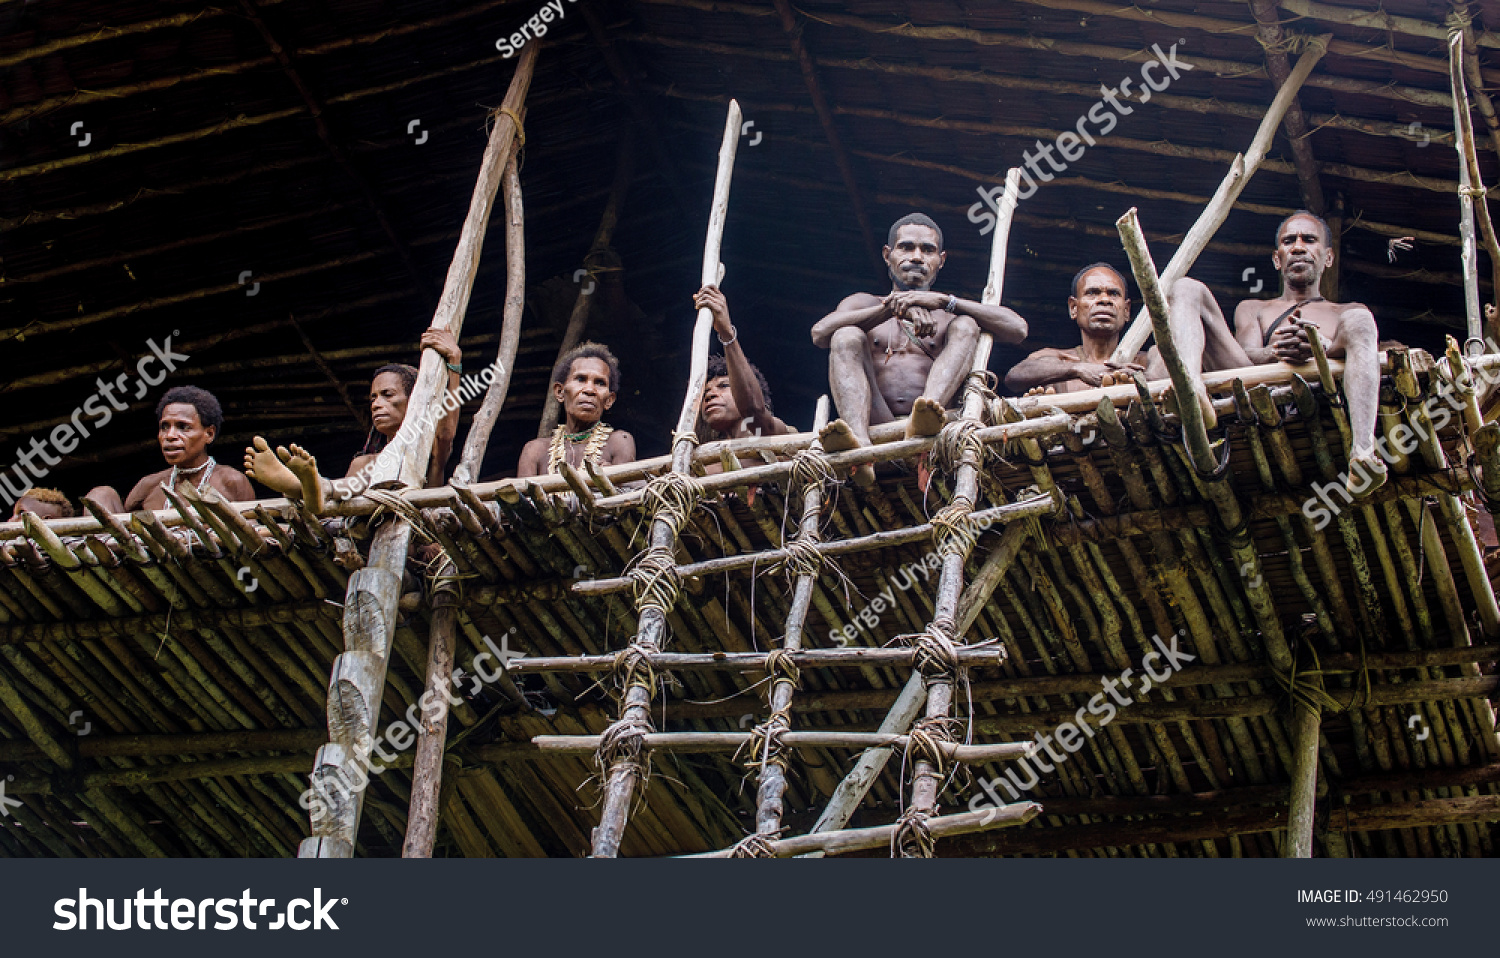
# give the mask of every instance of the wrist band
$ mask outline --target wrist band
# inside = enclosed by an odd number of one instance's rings
[[[453,373],[462,375],[462,367],[461,363],[456,364],[454,363],[445,363],[446,368]]]
[[[734,343],[737,339],[737,328],[731,323],[731,336],[730,340],[726,341],[719,337],[719,340],[722,346],[726,346]]]
[[[952,314],[957,315],[958,298],[954,295],[950,295],[947,303],[944,308],[948,312]]]

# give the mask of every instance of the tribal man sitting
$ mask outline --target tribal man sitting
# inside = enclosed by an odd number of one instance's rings
[[[849,296],[811,328],[815,345],[830,349],[830,387],[841,418],[824,427],[821,437],[825,451],[836,452],[869,444],[869,426],[908,416],[907,437],[937,435],[944,423],[944,412],[970,371],[980,331],[989,332],[998,343],[1014,344],[1026,339],[1026,321],[1007,307],[986,305],[931,289],[946,259],[941,229],[925,214],[911,213],[892,224],[884,254],[894,289],[884,296],[861,292]],[[874,481],[873,467],[865,465],[856,470],[856,481],[864,486]]]

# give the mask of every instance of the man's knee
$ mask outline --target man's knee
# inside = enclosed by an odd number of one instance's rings
[[[976,321],[972,317],[965,315],[959,315],[949,325],[947,331],[947,341],[951,344],[971,344],[977,342],[980,331]]]
[[[841,354],[846,355],[859,353],[865,348],[868,342],[867,334],[857,326],[846,326],[835,331],[830,341],[830,350],[836,355]]]
[[[1379,336],[1377,326],[1372,314],[1368,309],[1358,308],[1345,311],[1340,318],[1338,338],[1346,348],[1351,345],[1360,345],[1375,346],[1378,342]]]
[[[1167,291],[1168,302],[1201,302],[1204,297],[1210,295],[1208,288],[1201,281],[1188,277],[1184,277],[1175,281]]]

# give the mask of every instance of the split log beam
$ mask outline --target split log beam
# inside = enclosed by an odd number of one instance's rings
[[[1326,211],[1326,203],[1318,177],[1318,163],[1312,152],[1308,125],[1299,102],[1294,95],[1282,121],[1293,155],[1305,207],[1321,217]],[[1248,0],[1257,24],[1258,39],[1263,49],[1268,73],[1278,89],[1288,83],[1292,71],[1286,53],[1289,39],[1281,28],[1275,0]]]
[[[397,624],[397,606],[412,530],[406,519],[396,516],[376,530],[365,567],[350,577],[344,612],[345,651],[335,659],[329,684],[328,705],[330,742],[318,751],[313,770],[314,787],[325,800],[324,814],[313,819],[313,836],[302,843],[298,857],[353,857],[364,794],[335,796],[327,783],[343,774],[346,766],[366,763],[373,743]],[[524,104],[540,46],[534,41],[523,51],[501,107],[495,117],[470,204],[431,326],[460,336],[479,263],[487,225],[513,143],[520,131],[516,119]],[[408,488],[423,486],[437,422],[441,419],[447,371],[435,350],[427,349],[422,352],[417,380],[408,402],[408,416],[418,415],[416,435],[406,442],[399,435],[376,461],[370,485],[393,480]]]
[[[798,21],[788,0],[773,0],[781,26],[787,37],[809,93],[813,106],[833,154],[835,163],[848,194],[853,212],[872,262],[880,262],[882,275],[886,271],[881,252],[882,244],[877,243],[859,185],[823,90],[814,61],[806,46],[803,34],[803,24]]]
[[[1317,791],[1320,709],[1315,705],[1311,706],[1294,698],[1291,725],[1293,754],[1292,755],[1290,807],[1282,858],[1311,858],[1313,852]]]

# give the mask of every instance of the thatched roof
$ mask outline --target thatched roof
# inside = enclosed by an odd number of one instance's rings
[[[565,308],[534,291],[549,279],[564,285],[583,264],[626,131],[642,136],[641,161],[615,240],[624,291],[597,311],[589,331],[625,352],[627,385],[615,417],[640,437],[643,455],[662,451],[671,402],[655,384],[679,381],[723,102],[737,96],[761,141],[741,153],[726,241],[726,290],[752,356],[766,361],[783,413],[804,424],[826,375],[805,330],[843,295],[884,282],[857,221],[862,212],[878,244],[891,220],[915,207],[939,217],[951,252],[942,285],[977,296],[989,243],[965,213],[1036,140],[1069,129],[1157,43],[1195,64],[1021,207],[1007,297],[1032,323],[1034,342],[1067,345],[1066,280],[1086,261],[1121,260],[1112,222],[1135,204],[1162,261],[1254,130],[1273,89],[1248,5],[1152,4],[1149,12],[1086,0],[993,4],[812,4],[800,8],[801,31],[859,197],[852,199],[774,6],[701,0],[566,4],[567,18],[551,27],[529,105],[525,170],[531,308],[518,378],[485,471],[503,475],[533,428]],[[333,462],[353,454],[363,431],[299,336],[294,319],[358,407],[375,364],[413,358],[415,337],[432,308],[483,147],[484,108],[497,106],[512,65],[494,45],[535,12],[531,3],[282,4],[211,8],[170,4],[0,3],[0,248],[11,411],[0,428],[6,449],[68,416],[103,374],[120,372],[168,334],[193,360],[167,382],[195,382],[218,391],[229,415],[219,459],[233,462],[246,435],[299,438]],[[1299,98],[1328,208],[1344,198],[1342,292],[1372,304],[1386,334],[1429,349],[1462,323],[1450,116],[1441,3],[1387,3],[1395,30],[1337,22],[1358,8],[1306,2],[1279,8],[1284,34],[1336,37]],[[1304,203],[1284,136],[1194,272],[1231,301],[1272,278],[1266,258],[1276,219]],[[125,485],[156,464],[149,394],[51,474],[72,495],[102,481]],[[504,286],[500,237],[493,236],[467,325],[471,362],[492,351]],[[1481,167],[1494,180],[1496,155],[1480,121]],[[1389,239],[1416,235],[1416,249],[1388,260]],[[1496,49],[1479,15],[1482,62]],[[994,363],[1003,370],[1020,352],[1003,348]]]
[[[1333,41],[1299,97],[1318,189],[1343,237],[1340,294],[1369,303],[1387,336],[1435,351],[1463,326],[1443,4],[1394,0],[1377,23],[1357,20],[1358,7],[1292,0],[1271,9],[1282,37],[1267,39],[1249,5],[1165,3],[1136,8],[1085,0],[1004,3],[802,4],[789,33],[773,5],[702,0],[586,0],[550,28],[527,103],[525,162],[529,304],[517,377],[483,472],[503,476],[536,428],[547,375],[626,135],[640,157],[589,334],[619,349],[627,381],[615,421],[635,432],[643,457],[664,452],[687,364],[687,333],[724,103],[735,96],[754,125],[740,151],[725,243],[726,291],[750,355],[767,368],[780,416],[806,427],[827,371],[807,327],[845,295],[886,281],[870,246],[899,214],[923,208],[944,225],[950,258],[940,285],[977,297],[990,242],[965,212],[1036,141],[1069,129],[1156,44],[1195,65],[1022,205],[1012,234],[1005,300],[1031,320],[1032,345],[1074,342],[1062,305],[1079,265],[1122,258],[1113,220],[1135,205],[1161,263],[1252,135],[1273,92],[1266,47],[1296,57],[1302,36],[1332,33]],[[303,442],[329,463],[343,463],[362,442],[358,410],[374,365],[414,358],[470,194],[488,110],[498,105],[513,64],[494,45],[536,11],[537,3],[246,4],[228,7],[0,1],[0,337],[9,365],[0,467],[169,333],[191,361],[166,382],[205,385],[226,403],[223,462],[252,434]],[[2,854],[288,854],[308,829],[296,800],[323,729],[328,665],[343,646],[336,608],[369,529],[361,517],[317,521],[272,502],[238,522],[212,504],[153,529],[53,523],[54,534],[0,530],[0,766],[29,807],[0,837]],[[971,853],[1275,854],[1289,770],[1280,691],[1258,641],[1249,592],[1172,446],[1138,427],[1086,450],[1051,446],[1057,482],[1089,515],[1045,523],[1042,549],[1012,574],[969,637],[1003,639],[1007,663],[973,672],[976,730],[989,740],[1021,737],[1075,705],[1076,686],[1122,668],[1151,633],[1191,626],[1184,587],[1213,618],[1214,674],[1119,726],[1108,745],[1077,757],[1032,826],[939,846]],[[1233,475],[1288,636],[1324,605],[1308,639],[1369,683],[1364,699],[1326,724],[1324,762],[1355,854],[1494,854],[1495,767],[1493,651],[1469,616],[1486,601],[1457,548],[1465,524],[1439,521],[1420,497],[1473,486],[1464,469],[1423,463],[1319,544],[1284,525],[1319,478],[1312,430],[1338,441],[1327,412],[1277,393],[1298,472],[1258,473],[1254,419],[1229,413]],[[626,602],[565,592],[574,578],[617,574],[637,550],[632,513],[586,521],[482,487],[482,508],[443,489],[416,497],[466,579],[460,663],[512,629],[531,656],[613,652],[635,627]],[[581,854],[596,818],[583,759],[538,757],[531,736],[602,732],[613,714],[591,677],[527,676],[512,696],[491,688],[456,710],[440,848],[455,855]],[[722,848],[746,830],[754,801],[727,754],[664,758],[621,851],[631,856]],[[1284,134],[1194,271],[1228,304],[1267,279],[1273,226],[1315,197]],[[671,617],[675,651],[761,650],[783,625],[782,580],[742,573],[705,582]],[[50,473],[73,496],[102,481],[125,486],[157,467],[150,393]],[[906,677],[904,668],[807,668],[797,723],[873,729]],[[780,545],[784,489],[700,509],[682,558],[700,560]],[[684,671],[666,692],[665,728],[735,730],[762,705],[740,691],[754,674]],[[927,521],[920,491],[908,478],[837,496],[828,525],[843,538]],[[410,582],[385,697],[387,722],[406,710],[422,685],[427,608]],[[500,235],[494,230],[465,327],[466,362],[493,358],[504,291]],[[802,754],[788,796],[787,826],[804,831],[856,753],[827,748]],[[387,855],[400,846],[409,778],[395,768],[371,786],[361,851]],[[907,542],[842,562],[859,593],[872,597],[927,547]],[[819,586],[814,635],[843,626],[864,601],[829,574]],[[915,589],[863,644],[922,629],[932,609]],[[1500,10],[1473,6],[1482,80],[1494,79]],[[1007,446],[986,488],[1009,499],[1037,478]],[[854,824],[890,822],[901,792],[890,769]],[[1500,177],[1477,92],[1481,167],[1488,183]],[[1415,707],[1435,731],[1418,743],[1405,723]],[[999,348],[991,367],[1002,372],[1021,352]],[[1148,477],[1145,502],[1124,477]]]

